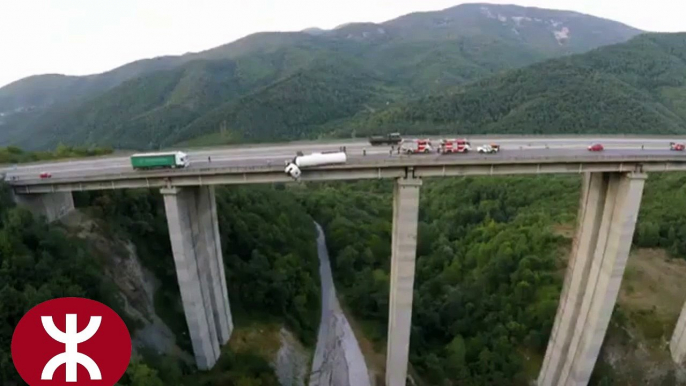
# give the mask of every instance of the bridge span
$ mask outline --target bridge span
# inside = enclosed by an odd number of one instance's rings
[[[73,209],[72,191],[138,188],[159,188],[163,196],[181,296],[198,367],[207,370],[217,362],[220,346],[228,341],[233,328],[222,258],[213,185],[234,184],[284,183],[293,181],[284,171],[284,161],[291,159],[297,151],[326,151],[346,147],[348,163],[340,165],[303,169],[302,181],[319,181],[377,179],[394,179],[392,246],[386,381],[387,386],[404,386],[406,382],[410,339],[420,189],[424,178],[460,176],[527,174],[579,174],[583,180],[576,235],[553,328],[543,364],[537,381],[539,386],[586,385],[594,368],[617,297],[630,249],[646,178],[649,172],[686,171],[686,152],[669,151],[670,138],[551,138],[484,138],[482,143],[499,142],[502,151],[496,154],[400,155],[391,152],[389,147],[373,148],[361,141],[343,142],[333,144],[315,143],[287,144],[189,152],[191,167],[183,169],[156,171],[133,171],[126,156],[30,165],[1,169],[12,186],[18,202],[53,221]],[[686,360],[686,312],[685,306],[670,344],[673,359],[681,364]],[[604,152],[589,152],[586,147],[595,142],[604,143]],[[50,172],[53,178],[41,179],[37,175],[44,171]]]

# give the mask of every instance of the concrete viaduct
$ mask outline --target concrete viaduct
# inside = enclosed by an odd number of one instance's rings
[[[577,231],[552,332],[538,380],[538,386],[587,385],[595,365],[617,297],[630,249],[647,173],[686,170],[686,156],[668,152],[622,152],[598,154],[583,151],[573,155],[528,155],[522,152],[515,156],[463,158],[459,155],[438,157],[350,158],[347,164],[303,170],[302,181],[323,181],[369,179],[394,179],[391,279],[386,374],[386,385],[404,386],[406,382],[411,324],[420,190],[423,178],[458,176],[567,173],[583,176]],[[17,201],[51,220],[57,219],[73,208],[72,191],[136,188],[159,188],[164,198],[170,236],[183,305],[197,365],[201,369],[210,369],[219,357],[221,345],[228,341],[233,329],[219,236],[213,185],[291,182],[281,166],[261,165],[138,172],[106,173],[47,179],[11,181]],[[674,361],[683,363],[686,358],[686,306],[674,331],[670,347]]]

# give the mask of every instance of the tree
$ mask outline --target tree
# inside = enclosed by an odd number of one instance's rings
[[[140,359],[134,358],[127,369],[124,377],[118,384],[122,386],[164,386],[164,384],[158,376],[156,371],[152,369],[145,364],[140,362]]]

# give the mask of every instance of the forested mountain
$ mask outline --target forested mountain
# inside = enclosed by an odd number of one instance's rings
[[[6,113],[45,108],[55,104],[64,104],[79,98],[92,96],[112,88],[131,78],[162,70],[172,68],[189,60],[189,57],[180,57],[167,56],[136,61],[101,74],[85,76],[69,76],[58,74],[35,75],[14,82],[0,89],[0,113]]]
[[[686,33],[672,34],[647,34],[636,37],[626,43],[600,48],[588,53],[550,60],[473,83],[449,93],[430,96],[381,112],[350,126],[350,131],[357,126],[357,132],[372,131],[384,128],[409,132],[444,132],[521,134],[570,133],[601,133],[614,134],[625,133],[686,134]]]
[[[354,62],[338,58],[317,61],[307,68],[298,71],[252,93],[221,105],[201,117],[182,129],[172,134],[161,143],[167,146],[202,135],[218,131],[231,136],[234,141],[272,141],[287,138],[314,138],[322,133],[318,130],[323,124],[352,116],[360,111],[372,111],[399,96],[395,89],[386,86],[377,74],[366,70]]]
[[[197,61],[169,71],[160,71],[149,76],[133,79],[99,96],[77,105],[51,110],[46,113],[33,113],[32,117],[15,126],[9,123],[2,134],[22,138],[34,128],[47,127],[42,136],[30,138],[33,148],[48,147],[56,142],[75,143],[109,143],[114,146],[136,148],[160,143],[168,134],[185,126],[222,101],[235,98],[251,89],[265,84],[274,79],[274,75],[263,80],[258,76],[252,77],[245,74],[244,67],[250,68],[250,64],[245,65],[239,61],[226,60],[222,61]]]
[[[54,147],[61,140],[71,144],[102,144],[141,148],[153,148],[170,143],[166,138],[187,139],[211,131],[230,130],[232,138],[254,138],[248,118],[260,115],[262,125],[276,126],[275,132],[265,133],[270,139],[314,136],[314,127],[328,121],[376,110],[400,97],[407,99],[477,80],[504,70],[517,68],[545,59],[584,51],[600,46],[624,41],[642,31],[614,22],[572,12],[499,5],[467,4],[441,11],[412,14],[380,24],[353,23],[330,30],[255,34],[232,43],[199,53],[135,62],[107,73],[87,77],[39,76],[19,81],[0,89],[0,142],[30,148]],[[304,88],[317,87],[316,96],[293,99],[289,96]],[[358,83],[365,76],[374,78],[371,85]],[[273,89],[287,97],[274,99]],[[312,76],[302,82],[297,76]],[[127,138],[135,132],[139,140]],[[328,61],[323,71],[321,60]],[[328,102],[331,106],[316,106]]]

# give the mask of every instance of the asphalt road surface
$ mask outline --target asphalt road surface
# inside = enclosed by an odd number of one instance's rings
[[[513,138],[502,138],[492,137],[481,139],[469,136],[473,151],[467,154],[457,154],[439,155],[435,153],[424,155],[414,155],[410,157],[460,157],[469,158],[498,157],[538,157],[568,155],[588,155],[587,147],[594,143],[602,143],[605,148],[603,155],[621,154],[626,155],[654,154],[670,154],[669,143],[677,140],[669,138],[610,138],[584,137],[562,138],[557,137]],[[250,166],[282,165],[295,156],[297,151],[301,151],[305,154],[324,151],[335,151],[344,146],[350,161],[364,157],[368,159],[382,159],[392,157],[408,157],[407,155],[389,154],[390,146],[372,146],[364,139],[331,143],[311,142],[288,143],[262,146],[254,145],[241,147],[237,146],[221,148],[186,151],[191,163],[188,169],[215,167]],[[8,178],[14,177],[18,180],[32,180],[39,179],[39,173],[46,172],[52,174],[52,178],[88,176],[104,174],[132,173],[129,155],[52,162],[15,165],[7,165],[0,169],[0,173],[5,173]],[[477,154],[476,147],[486,143],[498,143],[502,150],[497,154]]]

